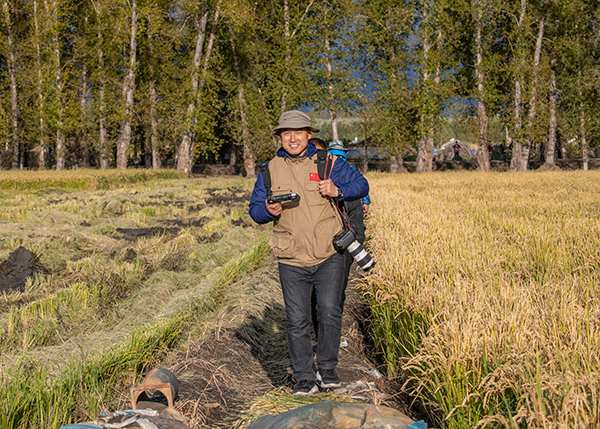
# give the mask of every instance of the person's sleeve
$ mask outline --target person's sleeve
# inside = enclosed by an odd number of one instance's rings
[[[362,198],[362,204],[366,204],[369,205],[371,204],[371,200],[369,195],[368,195]]]
[[[337,158],[333,166],[330,177],[334,184],[342,190],[343,195],[340,199],[340,201],[352,201],[367,196],[369,193],[369,185],[367,180],[360,173],[341,158]]]
[[[257,179],[255,183],[249,206],[249,214],[254,221],[259,224],[264,224],[272,221],[274,218],[266,209],[265,201],[267,198],[267,193],[261,172],[259,172]]]

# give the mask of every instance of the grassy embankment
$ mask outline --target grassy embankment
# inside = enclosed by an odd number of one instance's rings
[[[370,174],[372,210],[369,216],[370,250],[379,264],[364,286],[372,306],[374,334],[391,376],[406,380],[406,389],[429,408],[436,425],[449,428],[500,427],[586,428],[600,425],[600,397],[598,393],[600,378],[600,305],[598,290],[600,282],[600,196],[598,189],[600,173],[579,171],[517,174],[441,173],[413,175]]]
[[[0,299],[0,387],[0,428],[57,427],[67,423],[94,419],[99,409],[118,409],[128,404],[115,403],[115,391],[139,381],[139,374],[167,350],[208,320],[226,296],[229,285],[260,265],[268,251],[263,228],[252,228],[245,211],[252,183],[243,179],[181,180],[176,172],[133,171],[129,172],[80,171],[76,172],[0,172],[0,255],[2,261],[19,245],[35,252],[51,274],[30,279],[23,290],[5,292]],[[155,228],[144,236],[132,236],[127,233],[140,228]]]

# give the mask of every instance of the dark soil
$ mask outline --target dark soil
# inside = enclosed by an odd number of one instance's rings
[[[142,237],[151,237],[157,235],[168,234],[177,235],[182,228],[172,228],[154,227],[151,228],[116,228],[116,231],[126,236],[131,239],[138,239]]]
[[[211,188],[205,190],[209,193],[210,197],[206,199],[206,205],[220,205],[222,204],[227,205],[239,204],[240,203],[247,204],[251,197],[251,193],[245,190],[233,188],[221,189],[209,189]]]
[[[35,276],[37,273],[43,274],[47,274],[48,270],[40,263],[36,255],[22,246],[20,246],[14,251],[10,253],[8,259],[0,263],[0,291],[23,291],[27,278]]]

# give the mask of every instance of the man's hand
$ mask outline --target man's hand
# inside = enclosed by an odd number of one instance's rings
[[[364,213],[368,213],[369,209],[369,204],[363,204],[363,211]]]
[[[331,179],[327,179],[319,182],[319,189],[320,193],[324,196],[328,196],[334,198],[338,196],[337,190],[337,186],[333,183]]]
[[[282,212],[282,207],[281,203],[277,203],[271,204],[268,203],[268,200],[265,200],[266,209],[271,215],[275,217],[279,216]]]

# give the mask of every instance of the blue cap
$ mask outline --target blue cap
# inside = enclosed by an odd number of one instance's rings
[[[334,155],[337,155],[343,157],[344,161],[346,158],[346,152],[342,150],[334,149],[329,149],[328,152]]]

